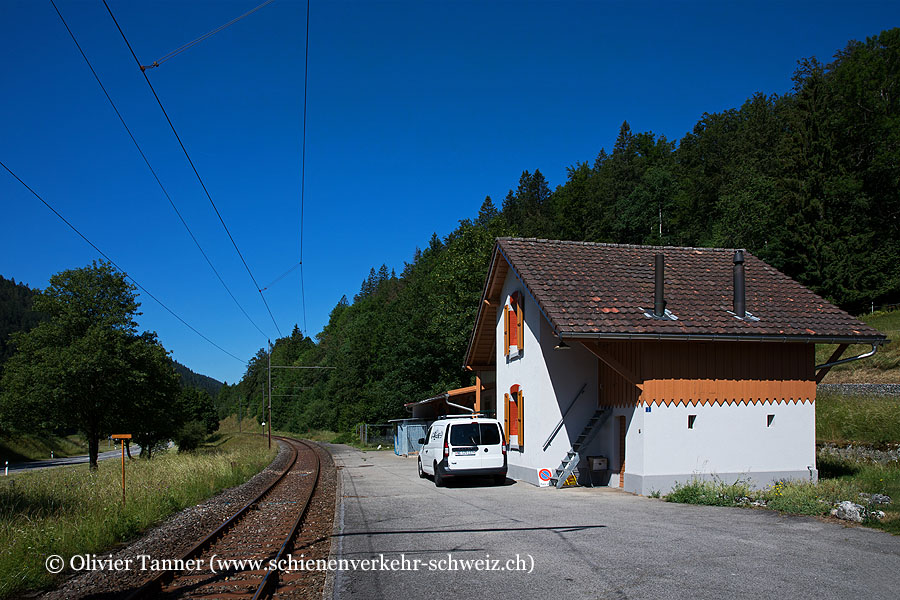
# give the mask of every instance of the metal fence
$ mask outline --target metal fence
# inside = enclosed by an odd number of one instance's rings
[[[357,434],[361,443],[368,446],[381,445],[392,445],[394,441],[394,425],[389,424],[361,424],[357,426]]]
[[[427,429],[428,423],[426,420],[400,420],[395,423],[397,424],[394,440],[394,448],[395,454],[402,456],[406,456],[418,454],[421,446],[418,440],[424,437]]]

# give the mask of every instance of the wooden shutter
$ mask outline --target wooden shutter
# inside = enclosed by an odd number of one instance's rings
[[[505,440],[506,444],[509,444],[509,424],[510,420],[509,409],[509,401],[510,397],[507,392],[504,396],[504,432]]]
[[[518,443],[520,447],[524,445],[524,397],[521,388],[518,392],[517,404],[518,410],[517,418],[518,432]]]
[[[522,294],[517,293],[516,298],[516,314],[517,338],[517,349],[521,352],[524,345],[524,300]]]
[[[504,339],[505,355],[509,357],[510,349],[510,345],[509,341],[510,333],[510,311],[508,305],[504,305]]]

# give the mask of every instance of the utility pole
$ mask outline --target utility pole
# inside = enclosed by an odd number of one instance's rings
[[[272,395],[271,384],[271,363],[272,345],[270,340],[268,340],[269,345],[268,360],[268,392],[269,396],[268,405],[268,447],[271,448],[271,429],[272,425],[271,420],[272,417],[271,412],[271,399]]]

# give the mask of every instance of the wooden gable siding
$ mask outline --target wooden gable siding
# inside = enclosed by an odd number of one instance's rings
[[[709,342],[677,342],[627,341],[601,344],[602,349],[637,375],[642,383],[643,391],[628,382],[600,360],[600,406],[618,406],[688,404],[709,404],[809,402],[814,400],[816,391],[814,368],[815,346],[811,344],[787,343]]]
[[[599,401],[599,406],[610,407],[635,406],[641,401],[641,390],[618,373],[611,367],[599,359],[599,380],[600,384]],[[598,344],[598,348],[605,354],[611,357],[639,378],[642,378],[641,361],[641,342],[612,342]]]

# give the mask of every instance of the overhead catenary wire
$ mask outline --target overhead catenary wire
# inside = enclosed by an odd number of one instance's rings
[[[141,66],[142,71],[149,69],[158,67],[163,63],[183,52],[250,15],[254,13],[267,5],[275,1],[273,0],[268,0],[249,11],[213,30],[199,37],[194,40],[183,45],[160,58],[149,65]]]
[[[30,192],[81,238],[126,277],[130,280],[142,291],[189,329],[206,341],[224,353],[244,364],[248,362],[228,351],[191,325],[160,300],[132,276],[123,269],[108,255],[104,252],[88,238],[32,188],[26,183],[4,163],[0,160],[0,165],[14,178]]]
[[[265,337],[266,334],[249,315],[234,295],[202,247],[175,204],[173,200],[150,163],[146,155],[130,129],[87,56],[53,0],[50,0],[59,17],[94,77],[129,136],[169,203],[207,263],[238,308],[253,326]]]
[[[236,243],[222,216],[197,169],[174,125],[144,69],[140,70],[153,95],[162,111],[175,137],[178,142],[203,190],[227,234],[259,294],[280,338],[282,333],[263,293],[247,262]],[[123,30],[116,19],[106,0],[103,0],[104,5],[138,66],[142,66]]]
[[[281,280],[292,272],[303,263],[299,262],[291,267],[281,275],[271,282],[266,286],[261,289],[264,291],[273,286],[273,285]]]

